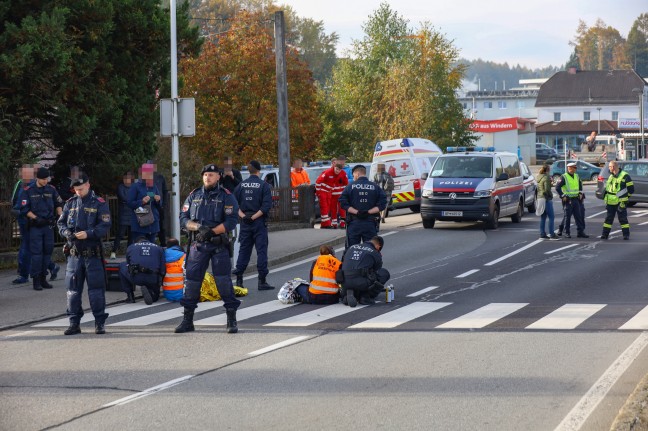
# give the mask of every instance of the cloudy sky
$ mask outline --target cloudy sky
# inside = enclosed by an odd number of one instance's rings
[[[599,17],[609,26],[616,28],[625,39],[635,19],[642,13],[648,13],[648,0],[547,0],[536,2],[513,0],[499,0],[495,2],[480,0],[322,0],[281,0],[277,3],[292,6],[299,16],[323,21],[327,33],[336,32],[340,37],[337,54],[341,56],[354,40],[360,40],[364,35],[362,26],[381,3],[386,1],[390,7],[410,22],[410,27],[418,28],[420,22],[429,21],[459,48],[461,56],[470,59],[480,58],[501,63],[518,64],[529,67],[560,66],[567,61],[573,49],[568,42],[574,38],[580,18],[592,27]]]

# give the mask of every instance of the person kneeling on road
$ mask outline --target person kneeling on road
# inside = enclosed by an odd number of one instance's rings
[[[134,292],[135,285],[140,286],[145,303],[150,305],[159,299],[161,282],[164,278],[166,270],[165,254],[164,249],[151,242],[144,236],[139,236],[135,243],[128,246],[126,256],[126,262],[121,263],[119,271],[122,289],[127,295],[127,302],[131,303],[135,303]]]
[[[309,285],[302,284],[296,290],[301,297],[303,303],[320,304],[335,304],[339,302],[339,285],[336,280],[336,272],[340,269],[341,263],[335,256],[333,248],[328,245],[320,245],[320,255],[311,267]]]
[[[381,236],[374,236],[370,241],[352,246],[347,249],[343,258],[341,270],[337,274],[336,280],[342,284],[341,292],[342,302],[350,307],[354,307],[359,303],[363,305],[370,305],[375,303],[374,298],[384,290],[384,284],[390,279],[390,274],[382,265],[382,257],[380,252],[383,248],[385,242]]]

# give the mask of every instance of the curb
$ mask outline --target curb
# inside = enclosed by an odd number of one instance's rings
[[[648,430],[648,373],[638,384],[633,392],[626,401],[619,411],[609,431],[626,431],[630,430],[637,431],[644,431]]]

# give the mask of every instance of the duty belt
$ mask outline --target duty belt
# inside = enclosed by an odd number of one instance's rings
[[[89,249],[78,250],[76,246],[74,246],[70,249],[70,253],[72,256],[81,257],[97,257],[101,255],[101,253],[98,247],[89,248]]]

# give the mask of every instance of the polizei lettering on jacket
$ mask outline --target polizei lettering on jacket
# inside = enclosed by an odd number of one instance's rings
[[[360,189],[371,190],[375,190],[375,186],[372,184],[366,184],[354,183],[351,185],[352,189]]]
[[[240,183],[240,186],[244,188],[259,188],[261,187],[261,183],[249,183],[244,182]]]

